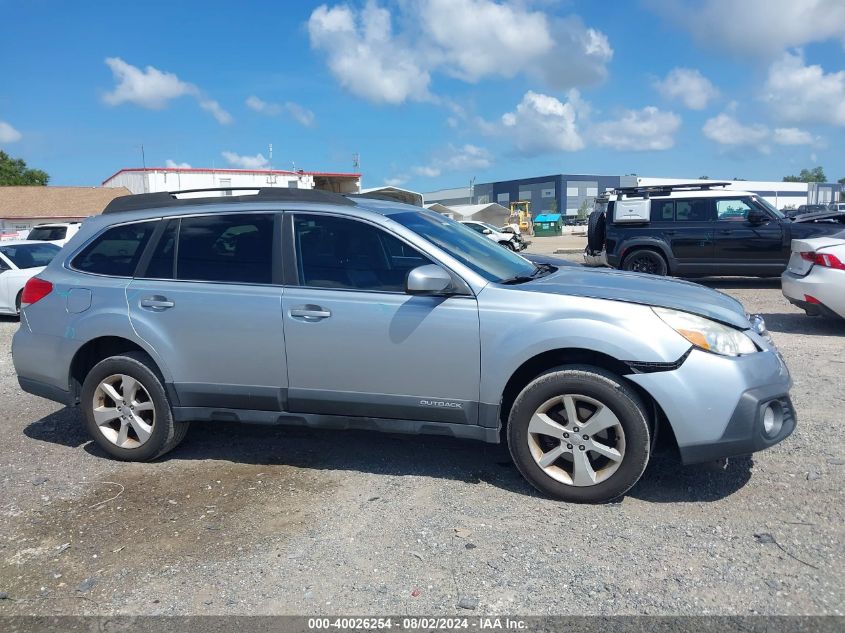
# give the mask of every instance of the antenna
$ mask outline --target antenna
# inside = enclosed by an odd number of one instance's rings
[[[141,143],[140,148],[142,159],[142,166],[145,170],[146,169],[145,158],[144,145],[142,144]]]
[[[272,169],[273,148],[273,146],[271,142],[268,146],[268,151],[269,155],[268,162],[270,168]]]
[[[470,204],[474,204],[474,184],[476,180],[476,176],[472,177],[469,184]]]
[[[353,153],[352,158],[352,166],[354,170],[359,170],[360,166],[360,154],[356,152],[357,153]]]

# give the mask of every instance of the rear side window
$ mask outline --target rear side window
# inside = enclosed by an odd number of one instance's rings
[[[176,271],[176,278],[182,280],[211,281],[237,283],[269,284],[272,280],[273,214],[242,214],[182,218],[179,225]]]
[[[701,199],[697,200],[676,200],[676,210],[675,219],[679,222],[703,222],[712,221],[712,217],[710,201],[706,199]]]
[[[175,272],[175,249],[179,219],[168,220],[162,235],[158,241],[154,252],[147,266],[144,277],[155,279],[170,279],[174,278]]]
[[[67,227],[41,227],[35,226],[29,233],[27,237],[28,240],[41,241],[55,241],[65,239],[67,234]]]
[[[72,261],[71,266],[80,271],[103,275],[126,277],[133,276],[137,264],[152,233],[157,221],[144,222],[117,226],[108,229],[82,250]]]
[[[0,246],[0,251],[20,269],[40,267],[48,265],[60,250],[59,247],[53,244],[16,244],[18,245]]]

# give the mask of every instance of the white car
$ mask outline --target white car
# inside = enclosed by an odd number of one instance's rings
[[[787,269],[782,275],[782,292],[791,303],[805,310],[808,315],[815,316],[819,315],[837,318],[845,318],[845,231],[833,235],[792,241],[792,251]]]
[[[507,233],[492,225],[478,221],[462,221],[461,223],[465,225],[479,233],[486,235],[490,239],[514,251],[518,251],[524,248],[523,243],[519,237],[513,233]]]
[[[77,233],[81,225],[81,222],[69,222],[65,223],[59,223],[39,224],[32,228],[27,236],[27,240],[36,241],[49,242],[61,247],[70,240],[71,237]]]
[[[27,240],[25,241],[6,241],[0,242],[0,314],[9,314],[16,315],[20,313],[22,289],[28,280],[42,271],[61,250],[59,246],[48,242]]]

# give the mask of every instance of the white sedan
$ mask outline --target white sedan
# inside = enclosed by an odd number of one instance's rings
[[[792,241],[792,252],[787,269],[782,275],[782,292],[791,303],[805,310],[808,315],[815,316],[819,315],[837,318],[845,318],[845,231],[833,235]]]
[[[485,235],[490,239],[512,250],[517,251],[524,249],[525,246],[520,237],[513,233],[507,233],[498,228],[486,223],[478,221],[461,221],[461,223],[481,234]]]
[[[60,251],[60,247],[48,242],[32,241],[9,240],[0,242],[0,314],[19,314],[20,310],[21,294],[24,286],[29,279],[41,272]]]

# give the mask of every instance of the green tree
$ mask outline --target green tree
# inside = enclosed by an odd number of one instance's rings
[[[842,185],[845,185],[845,178],[842,178],[837,181],[837,182]]]
[[[699,176],[698,180],[708,180],[710,179],[709,176],[705,175],[701,176]]]
[[[585,199],[581,204],[577,212],[577,218],[582,220],[586,218],[589,212],[591,205],[589,200]]]
[[[783,182],[802,182],[809,183],[813,182],[818,183],[828,182],[822,166],[818,166],[810,170],[806,169],[802,169],[798,176],[790,175],[783,178]]]
[[[0,149],[0,186],[29,185],[46,185],[49,180],[49,175],[45,172],[41,170],[27,168],[25,161],[21,159],[14,159]]]
[[[557,201],[558,200],[554,199],[549,202],[548,213],[554,214],[558,212],[557,205]]]

